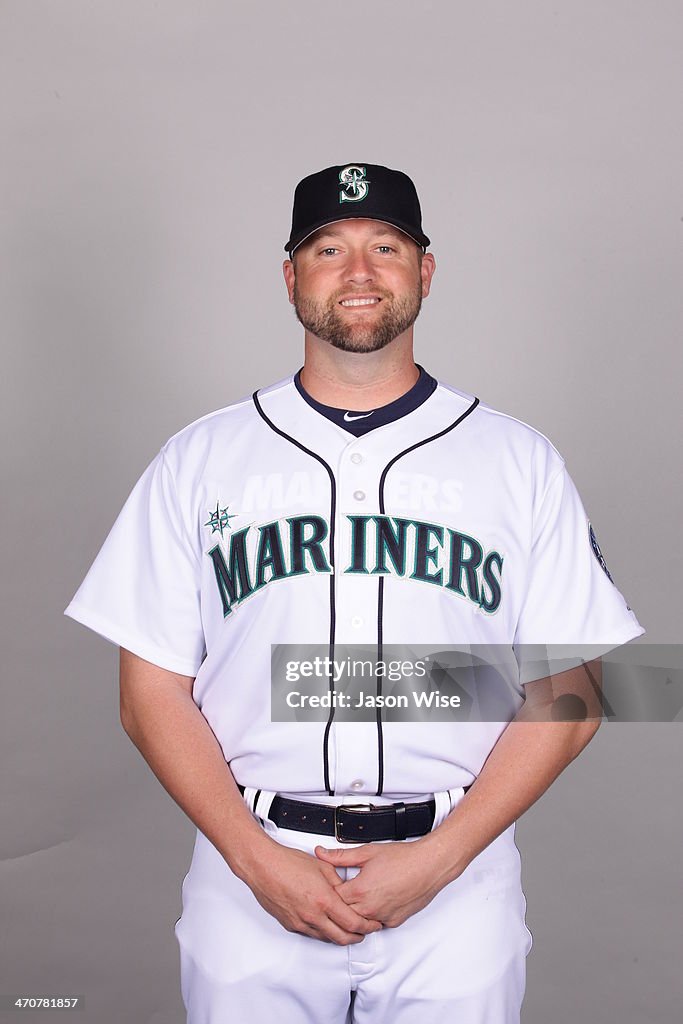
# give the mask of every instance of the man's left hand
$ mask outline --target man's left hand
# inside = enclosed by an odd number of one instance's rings
[[[318,845],[315,849],[316,856],[336,867],[360,867],[360,871],[353,879],[339,882],[337,892],[345,902],[364,917],[381,921],[385,927],[396,927],[429,904],[446,882],[439,883],[428,869],[426,852],[418,841],[404,844],[370,843],[347,849],[329,849]]]

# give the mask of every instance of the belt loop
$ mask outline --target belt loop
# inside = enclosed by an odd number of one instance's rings
[[[240,786],[238,787],[242,792],[244,801],[249,810],[257,817],[264,820],[268,818],[271,804],[276,794],[273,792],[263,790],[252,787],[244,787]]]
[[[432,832],[443,822],[450,812],[451,808],[451,803],[448,790],[434,793],[435,805],[435,809],[434,820],[432,826]]]
[[[254,803],[258,790],[252,787],[244,786],[246,787],[239,787],[242,791],[243,799],[249,810],[253,813],[254,811]]]
[[[461,800],[465,792],[465,787],[456,787],[449,790],[436,793],[434,795],[436,807],[432,831],[436,829],[448,816]]]
[[[256,817],[264,820],[268,818],[271,805],[277,793],[263,790],[259,790],[257,793],[254,806],[254,813]]]
[[[404,840],[407,836],[406,812],[405,803],[401,802],[394,803],[395,825],[395,836],[396,840]]]

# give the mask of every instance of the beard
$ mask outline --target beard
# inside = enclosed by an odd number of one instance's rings
[[[300,295],[295,282],[293,294],[295,315],[307,331],[338,349],[350,352],[371,352],[380,350],[413,325],[419,314],[422,302],[422,284],[419,280],[413,292],[398,299],[390,294],[381,294],[379,315],[373,315],[373,322],[365,324],[363,315],[354,321],[340,312],[336,297],[321,301]]]

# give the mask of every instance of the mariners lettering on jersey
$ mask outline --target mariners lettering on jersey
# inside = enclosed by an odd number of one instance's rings
[[[345,572],[372,574],[389,574],[411,580],[434,584],[468,599],[490,613],[498,608],[501,600],[502,556],[496,551],[485,553],[481,544],[473,537],[438,524],[382,515],[350,515],[346,517],[351,524],[351,561]]]
[[[372,576],[383,575],[434,585],[471,602],[487,613],[494,613],[501,603],[503,556],[496,550],[487,551],[475,537],[439,524],[384,515],[346,515],[343,521],[341,548],[349,556],[341,572]],[[273,521],[259,526],[252,524],[231,533],[229,542],[218,543],[207,552],[212,563],[225,618],[244,600],[270,583],[306,573],[331,573],[328,521],[318,515],[301,515]]]
[[[219,544],[207,552],[212,561],[225,617],[235,606],[270,582],[309,572],[331,572],[328,556],[322,545],[328,535],[328,524],[321,516],[311,515],[278,520],[256,527],[250,525],[230,535],[228,559]],[[286,543],[282,533],[283,526],[288,532]]]

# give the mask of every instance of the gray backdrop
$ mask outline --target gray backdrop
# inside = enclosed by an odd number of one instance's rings
[[[360,160],[404,168],[417,182],[439,269],[417,328],[417,357],[432,373],[535,425],[558,445],[582,494],[613,575],[654,641],[678,642],[681,617],[680,464],[682,157],[681,121],[683,8],[674,0],[575,0],[571,3],[368,0],[361,4],[299,0],[289,3],[4,0],[0,7],[2,280],[3,660],[0,994],[81,993],[86,1013],[59,1018],[101,1023],[180,1024],[183,1018],[173,925],[180,912],[180,883],[189,863],[194,829],[157,782],[119,726],[115,649],[61,615],[134,483],[164,440],[190,421],[294,370],[302,361],[301,331],[286,300],[280,269],[295,182],[327,164]],[[524,1024],[671,1022],[681,1004],[680,725],[608,725],[519,825],[532,949]]]

